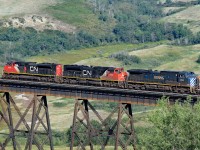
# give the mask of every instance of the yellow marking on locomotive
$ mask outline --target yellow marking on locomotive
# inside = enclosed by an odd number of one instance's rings
[[[171,86],[184,87],[189,87],[191,86],[182,85],[178,84],[180,85],[174,84],[165,84],[154,82],[140,82],[132,81],[128,81],[128,83],[132,83],[143,84],[158,85],[167,86]]]

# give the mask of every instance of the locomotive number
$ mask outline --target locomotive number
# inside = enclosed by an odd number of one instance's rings
[[[164,77],[162,76],[154,76],[154,79],[164,80]]]

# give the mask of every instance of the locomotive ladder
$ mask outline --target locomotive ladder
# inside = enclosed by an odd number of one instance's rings
[[[0,99],[0,125],[5,124],[8,128],[9,132],[8,134],[4,134],[5,139],[4,142],[0,141],[0,149],[2,150],[6,150],[6,146],[11,142],[14,150],[19,150],[23,149],[28,150],[32,150],[32,147],[36,147],[40,150],[43,150],[43,145],[45,144],[49,145],[50,149],[51,150],[53,150],[52,132],[51,129],[49,115],[47,100],[46,96],[38,95],[34,95],[32,99],[29,100],[26,109],[24,109],[17,105],[11,96],[10,92],[1,93],[3,94]],[[25,142],[23,148],[19,143],[20,139],[26,139],[26,144]]]

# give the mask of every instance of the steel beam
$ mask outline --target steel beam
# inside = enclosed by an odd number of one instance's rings
[[[89,145],[91,150],[93,150],[93,147],[91,139],[92,138],[91,135],[92,130],[89,117],[88,101],[89,100],[83,100],[83,101],[85,108],[85,115],[88,128],[88,139]]]
[[[12,145],[14,150],[20,150],[22,149],[17,141],[18,136],[21,136],[17,133],[22,133],[26,135],[27,139],[27,141],[24,149],[27,150],[31,150],[34,143],[38,149],[39,150],[43,150],[43,146],[47,141],[42,142],[38,140],[39,135],[43,135],[47,136],[50,148],[51,150],[55,149],[53,147],[52,133],[50,123],[48,107],[47,100],[46,96],[40,96],[34,95],[34,98],[32,99],[27,107],[23,113],[22,113],[20,109],[16,104],[9,93],[5,92],[0,100],[0,102],[2,109],[2,113],[0,110],[0,115],[1,121],[3,121],[6,123],[9,130],[9,134],[7,134],[7,137],[3,143],[0,143],[0,148],[4,150],[8,144],[11,139],[12,141]],[[29,126],[26,120],[26,117],[28,113],[31,108],[32,108],[32,119],[31,126]],[[17,115],[19,116],[19,120],[13,120],[13,114]],[[38,128],[40,124],[41,124],[44,129],[45,132],[40,132],[41,128],[39,130]],[[26,128],[26,130],[21,130],[21,125],[24,125]],[[44,114],[40,118],[41,110],[43,110]],[[46,124],[43,120],[44,116],[46,116]],[[11,108],[12,105],[12,110]]]
[[[119,147],[124,150],[126,150],[128,147],[132,145],[134,150],[136,150],[136,142],[133,117],[131,104],[129,104],[119,103],[118,107],[114,108],[112,112],[104,119],[101,116],[95,109],[88,100],[85,100],[77,99],[75,103],[73,122],[72,129],[70,150],[72,150],[75,146],[80,148],[84,150],[86,149],[86,146],[89,146],[91,150],[94,149],[94,143],[92,142],[99,141],[98,145],[101,145],[101,150],[104,150],[108,144],[109,141],[112,137],[115,142],[115,150],[118,150]],[[91,120],[89,116],[89,112],[90,114],[92,113],[96,116],[95,120],[99,122],[101,126],[97,128],[91,124]],[[109,120],[116,117],[117,115],[117,119],[111,124]],[[123,142],[122,135],[124,136],[125,135],[127,140]],[[123,119],[125,118],[129,117],[128,118],[127,122],[125,123]],[[76,143],[77,145],[74,144]]]
[[[47,134],[48,132],[48,136],[50,144],[50,149],[53,150],[54,150],[53,141],[52,136],[52,132],[50,123],[49,110],[48,111],[47,97],[45,96],[43,96],[42,99],[44,101],[44,105],[46,116],[47,126],[48,130]]]

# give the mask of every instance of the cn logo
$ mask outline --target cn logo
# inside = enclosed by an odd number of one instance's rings
[[[38,72],[38,68],[35,66],[30,66],[30,71],[32,72],[36,72],[34,71]]]
[[[83,75],[86,76],[88,75],[91,76],[91,72],[88,70],[83,70]]]

